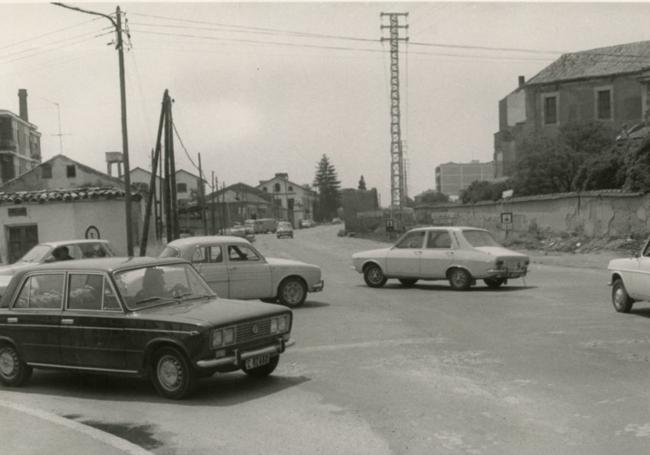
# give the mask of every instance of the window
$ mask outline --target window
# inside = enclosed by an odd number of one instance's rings
[[[279,193],[281,191],[281,187],[279,183],[275,183],[274,187],[274,191],[277,193]]]
[[[425,231],[417,231],[415,232],[407,233],[395,246],[396,248],[405,249],[418,249],[422,248],[425,234]]]
[[[41,178],[46,179],[51,179],[52,177],[52,168],[50,164],[46,163],[41,166]]]
[[[596,89],[596,118],[600,120],[607,120],[612,119],[612,92],[610,88],[606,89]]]
[[[260,259],[256,252],[247,246],[243,245],[229,245],[228,248],[228,252],[229,260],[233,262],[248,261],[259,261]]]
[[[68,178],[75,178],[76,176],[76,166],[74,165],[70,165],[66,166],[66,174]]]
[[[205,253],[206,248],[202,247],[197,247],[194,252],[194,253],[192,257],[192,262],[195,263],[202,263],[207,262],[206,257],[207,257]]]
[[[180,193],[186,193],[187,191],[187,184],[185,183],[177,183],[177,192]]]
[[[121,310],[119,303],[107,278],[100,274],[70,274],[68,288],[68,309],[74,310],[107,311]]]
[[[268,188],[267,187],[263,187],[263,191],[266,192],[268,192]]]
[[[558,95],[543,95],[543,121],[545,125],[550,125],[558,123]]]
[[[427,242],[427,248],[432,249],[447,249],[451,248],[451,237],[447,231],[430,231],[429,236]]]
[[[38,274],[30,277],[26,280],[14,305],[15,308],[44,309],[61,309],[63,290],[63,274]]]
[[[11,217],[23,216],[27,216],[27,208],[25,207],[20,207],[16,208],[8,208],[8,216]]]
[[[220,246],[213,246],[211,247],[210,248],[210,262],[213,263],[219,263],[223,262],[223,259],[222,250]]]
[[[288,186],[288,191],[293,191],[293,186],[291,185]]]

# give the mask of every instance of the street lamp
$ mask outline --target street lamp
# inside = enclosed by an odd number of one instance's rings
[[[109,20],[116,30],[116,48],[118,51],[119,73],[121,105],[121,118],[124,173],[125,195],[125,209],[127,249],[128,256],[134,256],[132,232],[131,211],[131,190],[127,122],[126,99],[125,79],[122,32],[121,10],[118,5],[116,9],[116,20],[109,15],[66,5],[62,3],[52,3],[54,5],[84,13],[103,17]]]

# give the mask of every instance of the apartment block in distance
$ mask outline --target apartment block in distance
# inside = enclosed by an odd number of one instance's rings
[[[477,160],[473,160],[469,163],[459,163],[451,162],[439,165],[435,170],[436,188],[437,191],[448,195],[453,200],[458,199],[462,190],[466,189],[473,181],[495,181],[495,175],[494,162],[484,162],[482,163]]]

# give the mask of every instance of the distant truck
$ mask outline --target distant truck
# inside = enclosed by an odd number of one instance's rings
[[[259,219],[251,219],[245,220],[245,225],[248,229],[252,229],[255,234],[262,233],[267,233],[271,232],[275,233],[277,229],[277,220],[270,218],[263,218]]]

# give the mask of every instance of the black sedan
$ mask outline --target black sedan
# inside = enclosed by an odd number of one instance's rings
[[[30,378],[33,368],[63,369],[149,377],[160,395],[175,399],[182,398],[192,391],[197,378],[240,369],[252,376],[268,376],[276,367],[281,353],[292,344],[290,337],[292,314],[287,308],[255,302],[219,299],[191,265],[182,259],[127,258],[104,258],[60,262],[22,270],[14,276],[0,302],[0,382],[8,386],[20,386]]]

